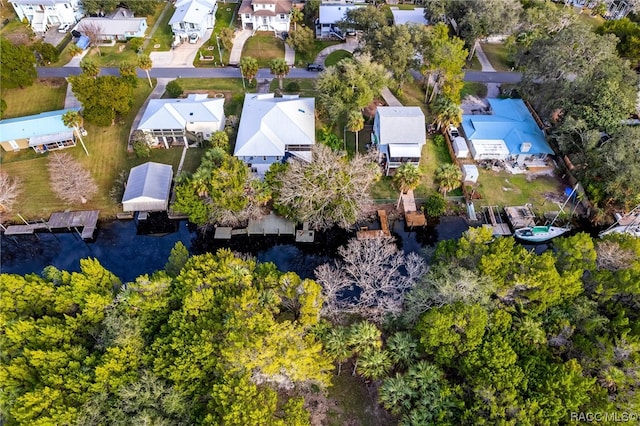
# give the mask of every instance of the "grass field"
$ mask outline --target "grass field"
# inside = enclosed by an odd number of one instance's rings
[[[479,174],[477,190],[483,198],[479,202],[484,205],[497,205],[501,206],[518,205],[522,205],[530,203],[542,212],[547,211],[557,211],[557,205],[549,202],[545,199],[544,194],[549,192],[558,193],[563,193],[564,187],[555,177],[549,176],[539,176],[529,182],[525,175],[512,175],[505,171],[500,172],[496,172],[479,168]]]
[[[480,97],[486,97],[487,93],[487,88],[486,84],[475,82],[465,82],[461,91],[461,95],[460,96],[462,100],[469,95]]]
[[[325,60],[324,65],[327,66],[331,66],[336,64],[342,60],[343,59],[347,58],[351,58],[353,57],[352,53],[345,50],[337,50],[328,55]]]
[[[256,32],[254,36],[250,37],[245,44],[243,48],[242,57],[252,57],[256,59],[260,68],[268,68],[270,60],[278,58],[284,58],[284,43],[282,39],[275,37],[272,32]]]
[[[231,21],[235,9],[239,3],[233,4],[225,4],[218,7],[216,14],[215,28],[209,40],[204,44],[200,50],[200,54],[203,56],[213,56],[214,60],[212,61],[201,61],[198,55],[193,62],[196,67],[207,67],[220,66],[220,56],[222,56],[222,64],[228,64],[229,62],[230,51],[224,49],[221,42],[219,43],[216,38],[222,29],[230,27],[233,28],[233,24]],[[221,52],[217,49],[219,45]]]
[[[173,14],[173,7],[169,1],[165,6],[164,2],[157,6],[156,12],[154,15],[154,20],[160,20],[159,26],[154,34],[147,34],[150,38],[149,42],[145,49],[145,53],[148,54],[153,51],[170,51],[173,38],[173,33],[171,28],[168,23]],[[165,7],[167,10],[161,17],[160,15]],[[151,24],[149,24],[149,33],[151,30]],[[159,44],[158,48],[153,47]]]
[[[314,63],[318,54],[327,47],[341,43],[338,41],[333,41],[331,40],[327,41],[319,40],[315,40],[313,50],[306,52],[302,52],[296,51],[295,60],[296,66],[301,67],[305,67],[309,63]]]
[[[117,43],[113,46],[101,46],[99,56],[96,48],[92,48],[85,57],[94,60],[99,67],[119,67],[120,63],[128,62],[137,63],[137,53],[124,43]]]
[[[315,89],[315,79],[297,79],[283,78],[283,86],[284,88],[283,93],[292,94],[298,94],[303,97],[314,97],[318,95],[318,93]],[[279,88],[278,78],[274,78],[270,85],[270,91],[273,92]],[[288,91],[287,86],[291,83],[296,83],[300,90],[293,92]]]
[[[197,91],[199,92],[208,91],[210,96],[214,96],[217,94],[224,94],[226,100],[224,107],[226,115],[240,115],[244,98],[244,91],[241,79],[225,79],[219,78],[203,79],[188,78],[177,80],[185,92],[192,91]],[[249,93],[251,90],[247,90]]]
[[[29,219],[38,219],[48,216],[51,212],[70,208],[79,209],[100,209],[102,218],[113,217],[119,210],[119,206],[111,201],[109,193],[121,171],[127,171],[134,166],[150,160],[173,165],[176,170],[181,154],[181,149],[153,150],[150,158],[136,158],[134,154],[128,153],[126,149],[129,132],[134,117],[151,90],[142,80],[136,90],[131,111],[115,125],[110,127],[97,127],[89,123],[84,124],[88,134],[84,139],[90,154],[86,156],[80,146],[62,151],[73,155],[85,168],[91,172],[99,187],[99,194],[85,205],[67,206],[55,196],[49,186],[47,164],[49,154],[39,155],[30,150],[17,153],[4,153],[2,167],[9,175],[18,177],[23,181],[24,191],[15,211]],[[193,171],[199,163],[202,150],[190,149],[185,162],[185,171]]]
[[[64,108],[64,103],[66,92],[67,82],[61,78],[55,79],[38,79],[34,85],[21,89],[4,89],[2,93],[3,97],[7,104],[7,109],[3,115],[3,118],[17,117],[36,114],[41,112],[57,110]]]
[[[513,66],[513,64],[509,59],[508,49],[504,44],[500,43],[482,43],[482,49],[486,55],[489,61],[495,69],[497,71],[510,71]]]

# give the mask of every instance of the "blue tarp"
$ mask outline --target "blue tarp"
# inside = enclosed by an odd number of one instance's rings
[[[77,46],[84,50],[85,49],[89,46],[90,42],[89,38],[86,36],[82,35],[82,37],[81,35],[76,43]]]

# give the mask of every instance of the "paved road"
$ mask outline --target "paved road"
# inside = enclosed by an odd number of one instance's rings
[[[231,67],[226,67],[222,68],[155,68],[149,71],[152,78],[175,78],[179,77],[188,78],[237,78],[241,77],[239,69]],[[521,79],[521,73],[515,72],[497,72],[465,71],[465,81],[491,83],[518,83]],[[77,75],[81,73],[80,67],[63,67],[57,68],[46,67],[42,68],[37,68],[38,76],[43,78],[60,77],[67,77],[71,75]],[[292,68],[287,78],[317,78],[318,73],[306,71],[306,69]],[[101,75],[119,75],[118,68],[102,68]],[[260,69],[258,73],[257,78],[261,79],[273,77],[268,69]],[[142,71],[138,71],[139,78],[146,78],[146,74]]]

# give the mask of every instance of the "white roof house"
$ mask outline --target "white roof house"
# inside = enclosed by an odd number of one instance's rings
[[[271,164],[282,159],[288,154],[301,158],[307,161],[311,160],[311,148],[315,143],[315,98],[300,98],[296,95],[275,98],[273,93],[266,94],[246,94],[235,147],[234,155],[252,166],[259,175],[263,174]]]
[[[215,21],[215,14],[218,6],[216,0],[178,0],[175,5],[176,9],[168,23],[171,27],[175,35],[186,37],[193,33],[197,33],[200,37],[204,37],[206,30],[214,27]]]
[[[119,15],[114,17],[88,17],[81,20],[75,28],[80,33],[85,34],[85,30],[95,28],[99,31],[99,37],[103,40],[124,40],[135,37],[144,37],[147,27],[146,18],[138,18],[122,16]]]
[[[412,10],[401,10],[396,7],[390,7],[392,13],[395,25],[401,25],[405,24],[414,25],[428,25],[428,21],[425,17],[424,12],[424,8],[416,8]]]
[[[319,16],[316,22],[316,37],[329,37],[332,33],[343,38],[341,30],[334,26],[336,23],[346,18],[346,13],[350,10],[356,9],[361,7],[365,7],[365,5],[327,4],[320,4],[318,12]]]
[[[426,141],[426,131],[425,118],[422,110],[418,107],[392,106],[377,107],[374,123],[372,139],[377,146],[380,153],[380,160],[386,163],[387,175],[390,170],[398,167],[405,162],[419,163],[422,148]]]
[[[122,201],[124,212],[147,211],[166,211],[170,194],[170,189],[173,178],[172,166],[153,162],[148,162],[131,169]]]
[[[224,129],[225,122],[224,107],[224,98],[209,98],[207,94],[191,94],[185,99],[151,99],[136,129],[156,134],[161,137],[160,132],[170,130],[182,132],[186,131],[201,135],[205,139],[209,138],[212,133]]]

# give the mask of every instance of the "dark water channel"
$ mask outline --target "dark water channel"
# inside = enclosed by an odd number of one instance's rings
[[[199,232],[185,221],[170,221],[164,218],[155,218],[149,222],[123,221],[101,222],[93,242],[85,242],[75,233],[40,233],[36,235],[0,238],[0,272],[21,274],[39,273],[49,264],[63,270],[78,271],[80,259],[90,257],[97,258],[103,266],[114,273],[125,282],[134,280],[137,276],[163,268],[175,243],[181,241],[194,254],[214,252],[220,247],[255,256],[258,260],[274,262],[280,270],[297,272],[301,277],[311,277],[315,268],[335,256],[337,249],[355,235],[355,231],[333,230],[316,234],[315,243],[295,243],[292,237],[277,237],[235,236],[230,240],[213,240],[213,232]],[[415,231],[405,230],[403,221],[395,220],[389,225],[400,247],[407,252],[417,252],[442,240],[459,238],[469,226],[462,217],[444,217],[437,223]],[[371,223],[369,228],[374,230],[377,224]]]

